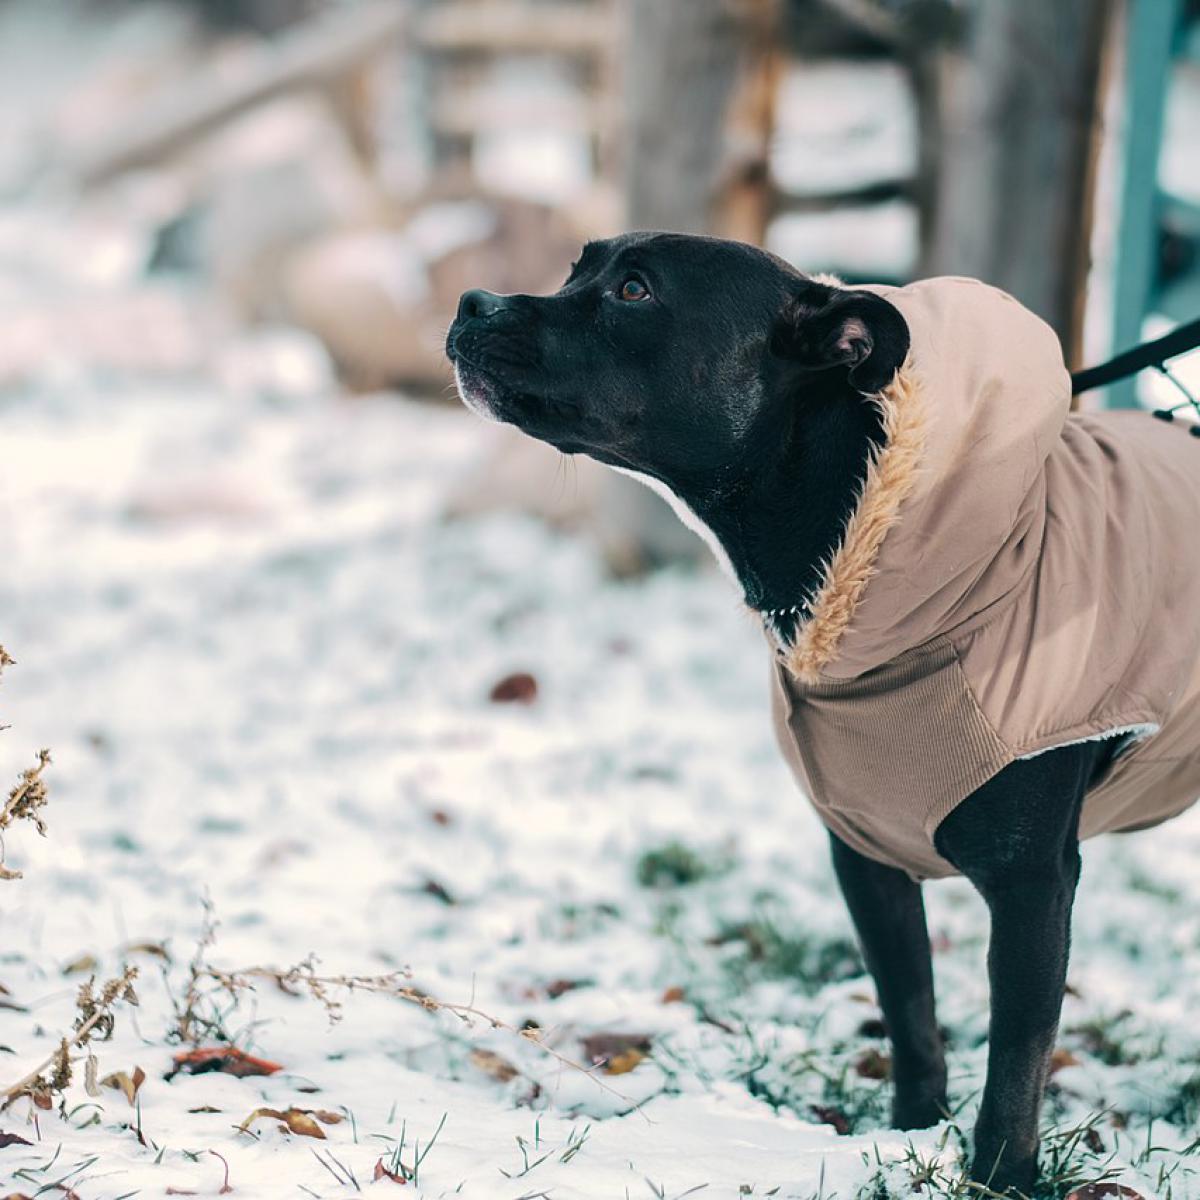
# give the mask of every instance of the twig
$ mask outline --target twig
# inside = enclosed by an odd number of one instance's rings
[[[302,987],[325,1006],[332,1020],[339,1020],[341,1003],[328,994],[332,988],[386,995],[416,1005],[429,1012],[447,1012],[469,1025],[476,1020],[484,1022],[491,1028],[505,1032],[531,1043],[566,1067],[586,1075],[605,1091],[640,1112],[640,1105],[596,1075],[599,1066],[590,1068],[562,1053],[542,1039],[542,1031],[534,1028],[518,1028],[469,1003],[465,1004],[446,1002],[430,995],[410,983],[411,972],[405,969],[375,976],[352,975],[324,976],[316,974],[312,958],[285,970],[256,966],[228,972],[207,965],[200,970],[232,994],[253,986],[249,981],[256,978],[270,979],[285,991],[289,985]]]
[[[121,977],[106,982],[98,998],[93,993],[90,980],[81,988],[77,1003],[80,1011],[80,1018],[73,1033],[62,1039],[58,1047],[37,1066],[16,1082],[0,1090],[0,1097],[6,1105],[38,1083],[43,1072],[54,1066],[56,1073],[54,1082],[60,1090],[69,1080],[69,1051],[86,1045],[97,1028],[107,1036],[111,1031],[113,1019],[112,1010],[119,999],[137,1004],[132,985],[138,969],[129,965]]]

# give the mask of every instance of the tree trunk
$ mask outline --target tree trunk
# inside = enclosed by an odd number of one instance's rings
[[[1071,364],[1078,362],[1100,121],[1101,66],[1112,0],[978,0],[963,45],[943,55],[940,83],[940,155],[933,224],[921,273],[974,275],[1006,289],[1048,321],[1059,334]]]

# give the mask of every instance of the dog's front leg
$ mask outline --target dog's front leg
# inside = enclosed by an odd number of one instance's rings
[[[976,886],[990,910],[991,928],[988,963],[991,998],[988,1069],[976,1129],[972,1178],[1001,1193],[1013,1189],[1029,1194],[1037,1179],[1038,1115],[1058,1026],[1067,970],[1071,910],[1079,873],[1077,821],[1087,783],[1106,750],[1102,743],[1082,743],[1011,764],[957,807],[937,829],[936,845]]]
[[[893,1126],[904,1129],[924,1128],[937,1123],[946,1115],[946,1073],[942,1043],[936,1020],[929,940],[920,886],[903,872],[868,859],[831,835],[833,862],[868,968],[872,975],[893,1049]]]

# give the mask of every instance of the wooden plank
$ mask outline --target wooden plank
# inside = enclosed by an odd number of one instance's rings
[[[227,62],[204,67],[150,100],[107,139],[87,148],[64,164],[66,173],[81,185],[97,184],[127,169],[147,165],[186,146],[244,112],[289,91],[307,87],[330,86],[352,74],[400,33],[405,15],[401,5],[385,1],[344,9],[306,22],[245,55],[233,71]]]
[[[776,214],[802,214],[826,212],[847,207],[857,207],[899,200],[913,200],[916,186],[914,179],[886,179],[863,185],[831,192],[797,193],[777,189],[773,191],[772,211]]]
[[[1059,335],[1069,364],[1077,360],[1081,338],[1081,293],[1088,260],[1094,169],[1100,123],[1099,92],[1103,46],[1112,5],[1108,0],[1007,0],[1002,4],[973,5],[966,39],[946,55],[941,80],[938,181],[929,253],[921,268],[922,274],[961,274],[981,278],[1004,288],[1050,323]]]
[[[552,5],[503,0],[490,3],[450,0],[424,9],[414,22],[413,35],[416,44],[426,50],[447,53],[484,53],[490,55],[533,53],[588,56],[605,52],[615,34],[615,24],[611,13],[606,7],[576,2]]]
[[[495,99],[480,95],[454,93],[438,97],[431,107],[429,119],[435,134],[453,137],[470,137],[481,133],[505,131],[520,128],[533,128],[593,136],[609,131],[613,116],[608,105],[599,100],[590,100],[577,105],[547,106],[532,99]]]

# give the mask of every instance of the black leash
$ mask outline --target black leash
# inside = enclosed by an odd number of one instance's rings
[[[1200,437],[1200,402],[1169,369],[1166,364],[1168,360],[1200,346],[1200,318],[1179,326],[1163,337],[1147,342],[1115,356],[1106,362],[1072,374],[1072,393],[1076,395],[1128,377],[1144,369],[1155,368],[1185,396],[1181,402],[1168,408],[1155,410],[1153,415],[1161,420],[1173,421],[1176,413],[1183,409],[1192,409],[1199,420],[1189,428],[1193,436]]]

